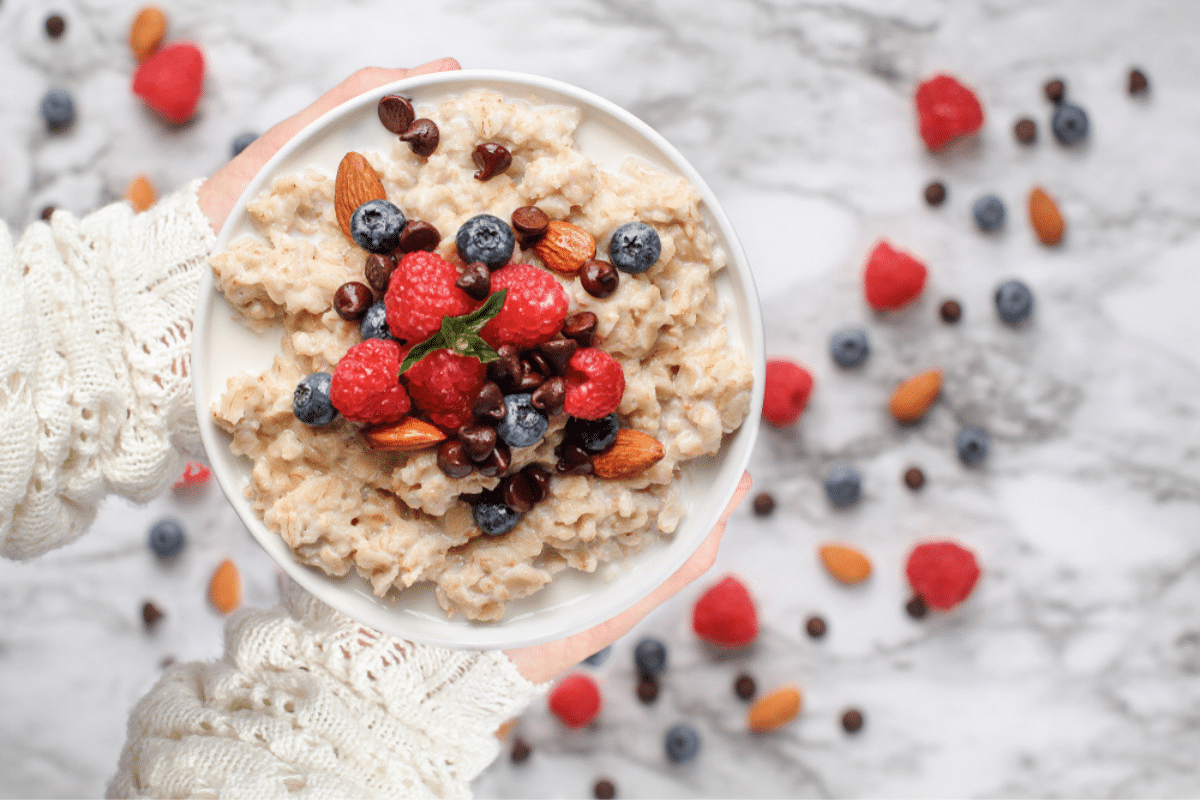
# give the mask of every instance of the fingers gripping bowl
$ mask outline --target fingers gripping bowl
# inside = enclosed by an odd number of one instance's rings
[[[564,84],[514,73],[467,71],[411,78],[361,96],[321,118],[285,146],[247,188],[220,234],[197,317],[194,375],[201,430],[216,476],[244,523],[286,572],[325,602],[367,624],[413,640],[459,647],[511,647],[551,640],[584,629],[632,606],[683,564],[716,522],[748,461],[758,423],[764,362],[761,322],[750,272],[731,226],[694,169],[648,126],[604,100]],[[403,361],[403,400],[369,397],[362,413],[345,400],[351,366],[385,349],[390,377]],[[318,372],[333,374],[334,421],[308,425],[295,414],[296,387]],[[399,137],[382,124],[381,99],[410,98],[417,118]],[[369,259],[388,260],[393,247],[400,264],[371,291],[347,299],[340,286],[370,281]],[[488,264],[492,227],[515,237],[510,256]],[[382,199],[405,220],[387,232],[390,211],[364,222],[369,202]],[[617,422],[617,441],[594,442],[594,428]],[[355,319],[377,299],[385,324]],[[419,430],[417,446],[396,450],[388,444]],[[660,247],[656,259],[636,254],[649,237]],[[530,221],[530,206],[545,215],[540,229]],[[370,417],[395,400],[392,418]],[[379,372],[371,360],[354,375]],[[364,195],[345,187],[378,184]],[[496,408],[511,412],[497,425]]]

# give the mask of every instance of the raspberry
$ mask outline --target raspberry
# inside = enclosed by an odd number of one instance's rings
[[[494,348],[506,343],[521,347],[530,347],[554,338],[562,328],[569,308],[569,297],[560,283],[547,271],[530,265],[512,263],[491,274],[491,292],[508,288],[508,293],[501,311],[481,329],[480,336]]]
[[[601,706],[601,697],[598,685],[593,679],[582,673],[575,673],[561,680],[550,694],[548,700],[550,710],[562,723],[571,728],[580,728],[589,724],[599,713]]]
[[[448,431],[454,431],[473,420],[471,408],[475,398],[486,381],[486,366],[476,358],[441,349],[433,351],[408,369],[404,375],[413,401],[431,422]]]
[[[937,151],[956,138],[976,132],[983,124],[983,110],[979,101],[973,93],[954,78],[947,75],[938,75],[918,85],[916,93],[916,103],[921,137],[930,151]]]
[[[763,411],[763,419],[774,426],[786,426],[795,422],[806,407],[814,384],[811,374],[796,362],[782,359],[769,359],[766,364]]]
[[[207,482],[211,476],[210,470],[203,464],[196,462],[188,462],[185,466],[183,473],[173,486],[175,489],[201,485]]]
[[[750,644],[758,635],[758,623],[755,605],[745,585],[734,576],[727,576],[709,589],[699,598],[693,610],[693,629],[699,637],[716,644],[729,647],[740,647]]]
[[[474,310],[479,304],[455,285],[460,273],[451,263],[434,253],[418,251],[405,255],[392,274],[385,297],[387,323],[392,333],[398,338],[413,344],[423,341],[439,330],[444,316],[461,316]]]
[[[909,555],[906,566],[906,574],[914,592],[924,600],[928,606],[941,610],[948,610],[964,600],[971,592],[981,573],[973,553],[951,541],[935,541],[919,544]]]
[[[190,42],[180,42],[155,51],[140,64],[134,76],[132,87],[134,92],[170,122],[178,124],[187,121],[194,113],[202,92],[204,72],[204,58],[198,47]]]
[[[875,310],[894,310],[902,307],[917,297],[923,290],[927,275],[927,269],[923,264],[907,254],[894,249],[886,242],[881,241],[870,254],[864,272],[864,289],[866,301]]]
[[[610,354],[595,348],[580,348],[570,359],[566,373],[567,388],[563,408],[568,415],[587,420],[598,420],[617,410],[624,392],[625,380],[621,365]]]
[[[368,339],[351,347],[338,363],[332,377],[330,395],[333,406],[347,419],[355,422],[375,424],[399,421],[409,412],[410,399],[399,379],[399,371],[402,355],[401,347],[393,340]]]

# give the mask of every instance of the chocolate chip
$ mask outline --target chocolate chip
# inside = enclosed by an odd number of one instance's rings
[[[391,132],[398,135],[403,134],[415,120],[415,113],[411,101],[407,98],[397,95],[390,95],[383,98],[379,101],[377,110],[379,118],[384,127]]]
[[[754,512],[757,516],[764,517],[768,516],[775,510],[776,502],[772,495],[766,492],[762,492],[755,496],[753,503],[753,508]]]
[[[942,320],[950,325],[956,323],[961,319],[962,313],[962,307],[960,303],[954,300],[947,300],[940,305],[939,314]]]
[[[502,145],[492,142],[478,144],[472,154],[472,160],[478,169],[474,174],[474,178],[481,181],[486,181],[499,174],[503,173],[511,166],[512,158],[508,150]]]
[[[422,251],[431,252],[436,249],[441,240],[440,232],[430,223],[418,220],[410,220],[404,227],[400,236],[398,248],[400,252],[406,253]]]
[[[333,300],[334,309],[342,319],[349,321],[359,321],[374,302],[374,296],[370,287],[361,282],[353,281],[342,284],[336,291]]]
[[[532,493],[532,502],[536,504],[544,501],[549,495],[551,477],[549,472],[538,464],[529,464],[520,471],[529,482]]]
[[[591,474],[593,469],[590,456],[586,451],[576,445],[564,443],[557,450],[558,459],[555,471],[562,475],[586,475]]]
[[[824,636],[828,630],[824,619],[819,616],[812,616],[806,622],[806,631],[809,636],[813,638],[820,638]]]
[[[40,213],[41,219],[45,221],[50,221],[53,214],[57,209],[52,205],[48,205],[43,208]]]
[[[502,388],[512,388],[522,375],[522,365],[517,348],[510,344],[505,344],[496,349],[498,358],[487,365],[487,376]]]
[[[154,603],[147,601],[142,605],[142,617],[144,625],[147,630],[153,630],[165,615]]]
[[[478,470],[481,475],[488,478],[500,476],[506,472],[511,462],[511,451],[503,441],[498,441],[494,449],[487,459],[478,465]]]
[[[483,300],[491,293],[490,271],[484,262],[472,262],[466,266],[454,284],[470,297],[476,300]]]
[[[532,752],[530,745],[523,738],[515,737],[510,754],[510,759],[512,763],[517,764],[524,763],[530,756]]]
[[[44,25],[46,33],[50,38],[56,39],[62,36],[66,29],[66,21],[61,15],[53,14],[45,19]]]
[[[473,468],[472,463],[467,454],[465,446],[461,441],[453,440],[446,440],[439,448],[436,462],[443,473],[452,478],[461,478],[470,474]]]
[[[440,132],[437,125],[431,120],[423,118],[414,121],[399,137],[403,141],[408,143],[413,152],[419,157],[426,158],[436,150],[440,140]]]
[[[1148,78],[1143,71],[1137,68],[1130,69],[1128,80],[1128,93],[1131,95],[1140,95],[1146,93],[1149,88]]]
[[[481,422],[495,424],[505,419],[507,409],[503,399],[503,392],[496,383],[489,381],[482,386],[472,405],[472,415]]]
[[[518,208],[512,213],[511,220],[514,231],[531,242],[544,235],[548,227],[549,219],[545,212],[535,206],[524,206]]]
[[[590,259],[583,264],[579,274],[581,284],[591,297],[602,298],[608,297],[617,289],[619,282],[619,273],[610,263],[597,259]]]
[[[610,780],[604,779],[600,779],[595,784],[593,788],[594,797],[598,800],[613,800],[616,796],[616,790],[615,786]]]
[[[500,486],[500,491],[502,502],[515,512],[524,513],[530,510],[534,504],[534,490],[529,481],[521,472],[503,477]]]
[[[637,687],[637,694],[640,701],[647,705],[652,704],[658,699],[660,688],[659,682],[657,678],[652,676],[640,676]]]
[[[392,275],[397,265],[396,259],[392,255],[368,254],[364,263],[364,274],[369,285],[376,291],[382,293],[386,292]]]
[[[905,485],[910,489],[914,491],[921,489],[925,482],[925,475],[918,467],[911,467],[905,471],[903,478]]]
[[[911,618],[919,620],[925,617],[928,611],[928,607],[926,601],[918,595],[914,595],[905,605],[905,609],[907,613]]]
[[[557,371],[539,350],[527,350],[523,352],[523,358],[529,362],[533,368],[546,378],[557,374]]]
[[[481,462],[488,458],[494,449],[497,441],[497,433],[494,427],[482,424],[466,425],[459,428],[457,432],[458,439],[463,443],[467,457],[473,462]]]
[[[1056,104],[1060,103],[1063,99],[1065,95],[1065,83],[1060,79],[1054,79],[1044,84],[1044,93],[1047,99]]]
[[[532,392],[531,403],[534,407],[549,414],[554,414],[563,406],[567,386],[564,378],[560,376],[548,378]]]
[[[539,344],[537,349],[545,358],[556,374],[561,375],[565,374],[571,358],[580,346],[578,342],[572,339],[564,338],[558,338]]]
[[[1037,126],[1034,120],[1026,117],[1018,120],[1014,125],[1014,135],[1018,142],[1025,145],[1031,145],[1036,141],[1037,135]]]
[[[753,677],[746,673],[742,673],[736,679],[734,683],[734,691],[738,698],[745,701],[751,700],[756,695],[757,689],[756,682]]]
[[[568,316],[562,329],[563,336],[577,342],[579,347],[590,347],[593,340],[598,322],[598,318],[593,312],[585,311]]]
[[[546,377],[536,370],[528,360],[521,360],[521,371],[520,376],[514,385],[515,393],[530,393],[542,385]]]
[[[853,734],[858,732],[862,729],[864,722],[864,718],[862,712],[856,709],[848,709],[842,716],[841,725],[847,733]]]
[[[928,184],[924,190],[924,199],[927,204],[934,207],[939,206],[946,200],[947,192],[945,185],[939,181],[935,181]]]

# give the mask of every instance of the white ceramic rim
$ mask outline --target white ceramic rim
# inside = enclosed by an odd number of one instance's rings
[[[544,77],[494,70],[463,70],[407,78],[372,90],[324,114],[293,137],[258,173],[235,204],[213,249],[219,253],[233,236],[249,202],[274,178],[297,167],[286,165],[290,157],[318,137],[390,94],[406,93],[422,103],[421,91],[444,96],[480,87],[497,89],[515,96],[535,96],[548,103],[576,104],[591,118],[623,128],[620,134],[638,139],[660,157],[654,161],[690,181],[730,263],[719,277],[728,276],[733,294],[727,301],[751,361],[754,377],[750,413],[739,429],[725,438],[719,455],[685,465],[683,481],[688,482],[690,467],[716,473],[714,486],[702,490],[700,507],[691,507],[670,540],[629,557],[621,567],[627,573],[614,581],[568,569],[539,593],[509,606],[525,605],[571,579],[588,585],[593,591],[562,598],[528,611],[508,614],[500,622],[480,623],[397,608],[393,600],[374,597],[367,582],[352,573],[341,579],[295,561],[282,537],[266,528],[242,493],[249,462],[230,453],[229,438],[211,419],[211,404],[218,394],[210,384],[208,364],[215,355],[207,334],[211,315],[231,310],[216,289],[210,269],[203,273],[193,346],[193,380],[201,437],[218,483],[248,529],[289,577],[327,604],[366,625],[408,640],[461,649],[510,648],[552,641],[592,627],[633,606],[660,585],[694,553],[729,502],[750,459],[760,422],[765,366],[763,326],[757,294],[747,258],[730,223],[707,184],[675,148],[647,124],[616,105],[585,90]]]

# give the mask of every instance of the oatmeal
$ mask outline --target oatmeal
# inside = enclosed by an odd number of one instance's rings
[[[419,370],[435,382],[458,368],[484,382],[528,355],[537,373],[526,397],[543,398],[545,428],[517,431],[517,443],[478,461],[497,436],[468,418],[469,433],[455,434],[461,419],[426,413],[418,435],[399,424],[371,427],[340,416],[329,424],[307,425],[293,409],[298,385],[315,372],[331,373],[360,352],[360,324],[340,316],[333,299],[345,283],[364,282],[366,251],[345,234],[335,209],[335,177],[315,168],[277,180],[246,208],[257,234],[240,238],[211,260],[218,288],[252,328],[282,330],[282,352],[265,373],[231,377],[213,411],[217,423],[232,436],[232,451],[254,463],[246,495],[269,529],[283,537],[299,561],[339,576],[355,570],[381,596],[428,580],[445,612],[488,621],[501,620],[507,603],[538,591],[565,569],[592,571],[674,533],[684,512],[677,480],[686,461],[714,453],[750,412],[752,372],[747,354],[730,342],[712,277],[727,265],[700,211],[700,200],[686,181],[631,158],[615,173],[600,168],[574,147],[578,109],[512,100],[494,92],[473,91],[416,111],[440,130],[436,151],[424,158],[399,138],[390,152],[363,152],[389,200],[409,221],[427,224],[420,263],[447,262],[468,273],[454,237],[467,222],[485,215],[508,221],[521,208],[510,265],[490,272],[492,289],[515,276],[553,282],[569,322],[555,321],[554,340],[519,353],[496,346],[503,357],[486,366],[449,364],[450,350],[437,350],[406,371],[414,415],[425,405],[414,384]],[[591,236],[602,261],[615,230],[632,220],[650,227],[662,249],[648,270],[615,276],[606,262],[572,273],[552,270],[523,231],[530,206]],[[616,364],[625,381],[612,400],[622,433],[618,444],[639,458],[652,451],[631,475],[625,450],[595,455],[597,467],[570,447],[572,418],[562,407],[561,391],[576,389],[581,369],[599,376]],[[502,490],[518,521],[496,536],[481,531],[479,505]],[[428,434],[432,445],[410,450],[380,450],[380,440]],[[474,175],[498,169],[494,146],[483,165],[472,159],[481,143],[502,146],[511,160],[484,181]],[[473,388],[467,405],[475,414],[504,413],[480,399],[487,392]],[[595,325],[589,347],[556,331]],[[487,284],[489,270],[474,264],[463,291]],[[402,359],[417,341],[374,346]],[[525,419],[510,393],[502,399],[512,419]],[[572,358],[564,373],[551,363],[560,350]],[[398,321],[388,312],[392,331],[420,316],[415,312]],[[498,317],[479,334],[494,343]],[[463,307],[478,308],[486,288]]]

